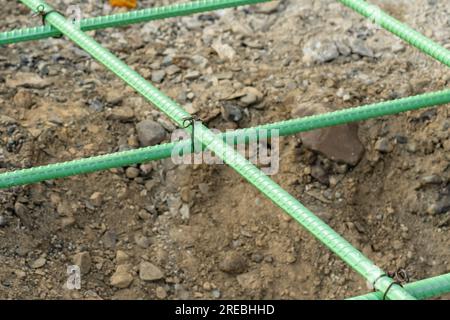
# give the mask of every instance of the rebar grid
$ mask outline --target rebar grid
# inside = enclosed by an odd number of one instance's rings
[[[384,275],[383,271],[376,266],[327,225],[302,205],[298,201],[238,154],[219,137],[210,132],[204,125],[195,126],[196,139],[200,141],[204,147],[213,151],[263,193],[301,224],[370,282],[374,282],[375,288],[380,291],[376,295],[387,293],[387,297],[391,299],[415,299],[414,295],[407,290],[395,284],[392,279]],[[44,20],[79,45],[140,93],[179,125],[190,115],[178,105],[163,94],[117,58],[86,35],[77,27],[66,20],[43,1],[37,0],[20,0],[36,13],[44,14]],[[439,45],[431,45],[430,40],[419,34],[411,33],[409,29],[391,17],[386,14],[377,23],[411,43],[426,53],[445,64],[450,65],[448,52],[442,51]],[[369,12],[364,6],[365,2],[357,0],[338,0],[369,18]],[[435,285],[430,291],[437,292]],[[429,279],[436,283],[437,279]],[[449,103],[446,101],[435,104]],[[192,133],[192,128],[186,129]],[[444,275],[439,281],[449,275]],[[271,125],[281,126],[280,123]],[[12,173],[7,173],[0,176],[4,176]],[[368,115],[365,119],[373,117]],[[397,112],[385,113],[392,114]],[[449,290],[448,286],[445,290]]]

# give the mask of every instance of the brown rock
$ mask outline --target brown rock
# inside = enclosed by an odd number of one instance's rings
[[[44,258],[40,258],[36,260],[34,260],[34,261],[30,263],[30,267],[34,269],[38,269],[43,267],[46,263],[46,259]]]
[[[252,290],[258,290],[262,288],[263,286],[260,275],[257,274],[253,272],[249,272],[237,276],[237,280],[239,284],[243,289]]]
[[[101,205],[103,201],[103,194],[99,192],[95,192],[91,195],[90,199],[91,203],[95,206],[101,206]]]
[[[87,252],[81,252],[76,254],[75,254],[73,258],[73,263],[79,267],[82,274],[88,274],[91,268],[91,258],[89,253]]]
[[[279,7],[280,7],[281,1],[269,1],[271,2],[256,5],[254,6],[255,8],[255,12],[260,13],[266,14],[270,14],[278,11]]]
[[[116,263],[119,265],[124,264],[129,261],[130,258],[128,254],[125,252],[121,250],[118,250],[116,253]]]
[[[247,267],[247,262],[245,258],[240,254],[236,252],[228,252],[225,256],[223,260],[219,265],[219,269],[224,272],[232,274],[240,274],[246,271]]]
[[[126,176],[131,179],[137,178],[138,177],[140,172],[139,169],[138,169],[134,167],[128,167],[126,170]]]
[[[354,166],[360,161],[364,153],[364,147],[360,141],[358,135],[358,128],[357,124],[346,124],[301,133],[300,136],[303,143],[307,148],[320,153],[332,160],[345,163]],[[292,115],[295,117],[303,117],[330,112],[332,110],[320,104],[314,103],[301,103],[292,110]]]
[[[129,287],[133,280],[133,276],[129,273],[128,268],[126,265],[119,265],[116,270],[116,271],[112,276],[110,280],[111,285],[117,288],[123,289]]]
[[[123,96],[121,91],[113,89],[114,90],[109,90],[106,95],[106,102],[111,105],[116,105],[120,104],[123,100]]]
[[[167,298],[167,294],[166,290],[162,287],[157,287],[155,291],[156,297],[159,299],[163,299]]]
[[[10,88],[14,88],[21,87],[39,89],[43,89],[52,85],[54,82],[50,79],[44,79],[34,73],[26,73],[20,72],[15,74],[12,78],[6,80],[6,86]]]
[[[129,107],[117,107],[119,108],[115,108],[108,114],[107,119],[111,120],[115,120],[123,122],[129,122],[133,120],[135,116],[134,113],[133,109]]]
[[[23,90],[19,90],[15,96],[14,97],[14,103],[17,108],[23,108],[27,109],[31,107],[34,103],[33,99],[33,95],[28,91]]]
[[[29,214],[29,211],[27,207],[23,204],[19,202],[16,202],[14,206],[15,213],[19,218],[23,224],[24,225],[29,228],[32,227],[33,223],[33,221]]]
[[[61,226],[63,229],[67,227],[69,227],[75,224],[76,222],[75,218],[71,216],[67,217],[65,217],[61,218],[60,222]]]
[[[140,265],[139,276],[141,280],[148,281],[153,281],[158,280],[163,278],[164,276],[163,272],[157,267],[153,264],[149,262],[143,261]]]

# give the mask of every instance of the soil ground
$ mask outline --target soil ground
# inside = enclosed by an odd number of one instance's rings
[[[145,165],[116,169],[0,191],[0,298],[11,299],[239,299],[339,299],[370,292],[364,280],[226,165],[175,165],[168,159]],[[167,94],[197,114],[210,128],[231,129],[287,119],[307,104],[334,110],[445,89],[450,83],[449,69],[375,26],[336,1],[285,0],[274,4],[238,8],[89,33]],[[337,163],[306,147],[300,135],[280,138],[280,169],[272,178],[382,268],[390,272],[404,267],[413,281],[450,272],[450,110],[448,105],[361,122],[356,135],[366,151],[356,165]],[[136,124],[146,119],[157,121],[168,133],[175,129],[168,119],[65,38],[2,46],[0,52],[0,172],[140,147]],[[372,1],[388,12],[450,49],[449,1]],[[0,14],[0,31],[41,23],[16,1],[6,1]],[[119,11],[92,0],[81,3],[82,16],[96,16]],[[67,268],[75,262],[82,263],[81,290],[67,290]],[[225,98],[247,86],[257,90],[257,104]],[[330,52],[326,59],[306,50],[319,42],[328,45]],[[62,12],[79,1],[48,1]],[[174,1],[139,1],[141,8],[166,4]],[[335,43],[351,43],[358,40],[355,45],[337,51]]]

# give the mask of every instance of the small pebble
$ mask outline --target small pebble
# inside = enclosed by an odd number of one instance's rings
[[[0,215],[0,227],[4,227],[7,226],[7,220],[5,216]]]
[[[163,272],[156,266],[153,264],[149,262],[144,261],[140,263],[139,272],[139,276],[141,280],[148,281],[153,281],[158,280],[163,278],[164,276]]]
[[[111,285],[117,288],[123,289],[129,287],[133,280],[133,277],[129,272],[127,267],[123,265],[119,265],[121,266],[118,266],[116,272],[111,276],[110,281]]]
[[[161,83],[165,77],[166,73],[164,70],[159,70],[152,72],[151,81],[157,83]]]
[[[137,178],[138,177],[140,172],[139,169],[138,169],[134,167],[128,167],[126,170],[126,176],[131,179]]]
[[[157,298],[160,299],[165,299],[167,297],[167,293],[165,289],[164,288],[159,286],[159,287],[156,288],[155,293]]]
[[[145,249],[149,247],[151,243],[150,239],[144,235],[138,234],[136,235],[135,236],[135,241],[138,246]]]
[[[163,141],[166,137],[166,132],[162,125],[157,122],[150,120],[145,120],[140,122],[136,125],[136,129],[141,146],[144,147],[150,146],[158,144]]]
[[[124,264],[129,261],[130,258],[128,254],[125,252],[121,250],[118,250],[116,253],[116,261],[117,265],[121,265]]]
[[[46,259],[44,258],[40,258],[30,263],[30,267],[34,269],[38,269],[43,267],[46,263]]]
[[[225,256],[221,263],[219,265],[219,269],[224,272],[232,274],[239,274],[245,272],[247,268],[247,264],[246,260],[242,255],[237,252],[232,251],[234,252],[228,252]]]
[[[17,108],[22,108],[29,109],[34,103],[33,99],[33,95],[28,91],[23,90],[19,90],[13,99],[14,103]]]
[[[88,274],[91,268],[91,258],[89,252],[81,252],[76,254],[75,254],[73,258],[73,263],[79,267],[82,274]]]
[[[388,139],[386,138],[379,138],[375,144],[375,150],[376,150],[383,153],[387,153],[391,151],[392,151],[392,147],[390,144]]]

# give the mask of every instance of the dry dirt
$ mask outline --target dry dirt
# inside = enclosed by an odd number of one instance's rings
[[[234,172],[224,165],[175,165],[168,159],[130,168],[121,168],[0,191],[0,299],[178,299],[182,298],[231,299],[339,299],[368,292],[365,281]],[[225,130],[287,119],[306,105],[316,104],[334,110],[448,88],[450,76],[448,69],[385,31],[379,30],[336,1],[286,0],[274,5],[246,7],[89,33],[151,81],[162,81],[156,86],[197,114],[209,127]],[[361,122],[357,133],[365,151],[356,166],[337,163],[307,148],[299,135],[280,140],[280,171],[273,178],[383,269],[390,271],[405,267],[412,281],[450,272],[450,112],[449,105]],[[0,172],[139,147],[136,124],[145,119],[158,121],[168,133],[175,128],[168,119],[65,38],[0,46]],[[372,1],[391,14],[450,48],[449,1]],[[0,30],[39,24],[41,20],[30,17],[28,10],[14,1],[2,1]],[[81,290],[66,290],[67,269],[75,260],[82,264]],[[251,86],[264,96],[257,104],[223,98]],[[79,5],[84,16],[95,16],[112,12],[102,1],[89,1]],[[318,41],[332,44],[325,63],[304,49]],[[358,39],[359,48],[335,50],[335,43],[349,43]],[[53,0],[60,12],[79,1]],[[172,1],[139,1],[141,7],[171,3]],[[231,110],[238,122],[226,115]]]

